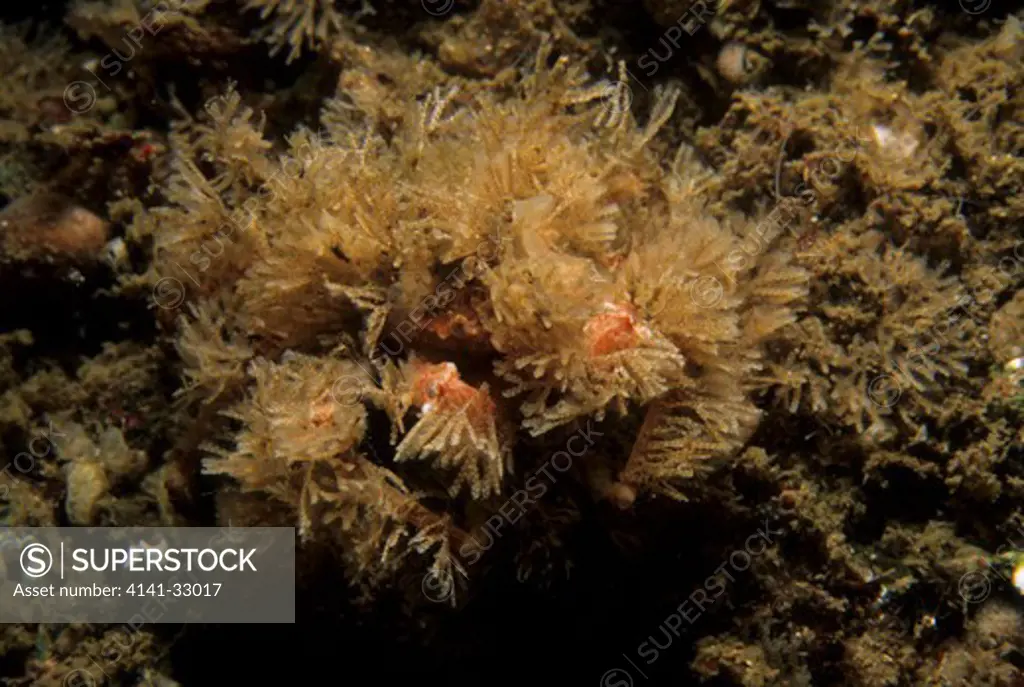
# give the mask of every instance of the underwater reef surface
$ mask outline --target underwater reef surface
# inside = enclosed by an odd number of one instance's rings
[[[0,625],[0,677],[7,685],[215,685],[419,680],[457,685],[994,686],[1024,685],[1024,199],[1024,12],[1006,3],[760,0],[79,0],[0,9],[0,526],[290,526],[298,533],[295,625]]]

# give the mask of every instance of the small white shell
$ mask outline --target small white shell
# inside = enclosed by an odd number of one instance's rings
[[[115,270],[119,270],[125,267],[129,264],[129,258],[127,248],[123,239],[119,237],[113,239],[106,244],[103,250],[103,260]]]
[[[719,53],[716,62],[716,68],[723,77],[733,84],[742,84],[747,82],[757,70],[757,61],[758,55],[741,43],[732,42],[725,45]]]

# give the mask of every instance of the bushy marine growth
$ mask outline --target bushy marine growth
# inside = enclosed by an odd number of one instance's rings
[[[763,384],[763,344],[793,319],[792,308],[805,291],[807,275],[788,263],[788,237],[776,223],[704,216],[696,189],[697,166],[661,163],[654,137],[671,115],[675,93],[662,91],[645,126],[637,125],[618,101],[616,87],[587,81],[575,67],[543,51],[512,97],[435,89],[384,132],[342,98],[325,108],[321,132],[298,131],[280,156],[262,136],[260,122],[234,91],[208,105],[206,117],[179,127],[173,138],[177,153],[168,204],[145,215],[132,231],[153,239],[155,260],[148,276],[159,306],[187,308],[178,343],[186,368],[183,401],[194,405],[211,439],[206,469],[295,508],[304,537],[338,541],[357,576],[372,580],[389,576],[412,553],[431,553],[435,572],[449,576],[461,566],[457,552],[484,511],[495,509],[537,456],[521,446],[563,448],[569,432],[617,416],[616,434],[629,434],[624,456],[603,445],[581,461],[595,495],[627,508],[642,492],[682,496],[681,486],[706,459],[730,455],[746,441],[760,419],[750,393]],[[369,431],[381,410],[390,418],[390,438]],[[211,419],[212,407],[235,422],[221,426]]]

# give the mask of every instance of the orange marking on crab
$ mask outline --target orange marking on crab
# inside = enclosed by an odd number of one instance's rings
[[[413,402],[421,407],[424,413],[436,410],[447,413],[463,410],[474,427],[484,428],[494,417],[497,409],[495,404],[486,390],[476,388],[462,381],[455,365],[449,362],[437,364],[418,364],[414,369],[414,377],[412,386]]]
[[[636,313],[631,307],[617,304],[607,304],[604,312],[595,315],[590,318],[584,327],[584,333],[588,357],[598,357],[634,347],[641,339],[641,329],[638,325]]]

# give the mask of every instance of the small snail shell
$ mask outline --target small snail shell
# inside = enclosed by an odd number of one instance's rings
[[[103,260],[115,271],[120,270],[128,266],[130,262],[127,246],[122,238],[118,237],[113,239],[106,244],[103,250]]]
[[[741,43],[732,42],[725,45],[720,51],[716,61],[717,70],[725,79],[734,84],[743,84],[750,80],[757,71],[760,63],[763,59],[758,54]]]

